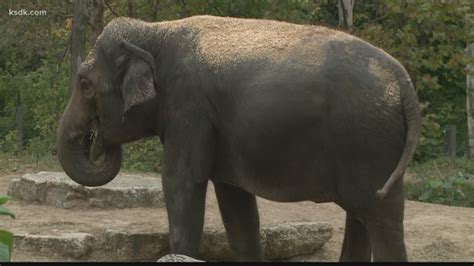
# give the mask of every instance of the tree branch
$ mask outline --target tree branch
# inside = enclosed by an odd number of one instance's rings
[[[387,14],[382,16],[381,16],[372,20],[366,22],[360,25],[359,27],[363,27],[369,24],[385,19],[388,15]]]
[[[109,4],[108,1],[105,1],[105,5],[111,12],[115,17],[119,17],[119,16],[112,8]]]
[[[70,47],[72,38],[72,31],[69,35],[67,43],[62,56],[61,58],[61,62],[63,62],[66,57],[68,51]]]
[[[343,15],[343,23],[345,28],[350,28],[348,27],[347,18],[347,11],[343,0],[339,0],[339,4],[340,3]]]

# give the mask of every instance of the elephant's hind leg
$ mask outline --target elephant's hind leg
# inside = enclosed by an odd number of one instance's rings
[[[404,211],[404,200],[403,193],[399,193],[399,195],[391,198],[387,198],[382,200],[378,200],[376,210],[376,215],[368,219],[366,224],[370,239],[373,252],[373,261],[407,261],[407,254],[404,239],[404,229],[403,225]]]
[[[400,225],[395,228],[388,226],[383,222],[374,222],[369,223],[369,234],[373,249],[373,255],[374,261],[407,261],[407,256],[406,249],[403,237],[403,227],[404,226]]]
[[[241,189],[234,186],[221,183],[215,183],[215,190],[220,210],[231,248],[237,256],[237,259],[241,261],[261,261],[263,258],[260,240],[259,223],[259,218],[255,195],[249,193]]]
[[[360,221],[350,212],[346,212],[346,218],[345,233],[343,242],[342,251],[340,257],[340,261],[371,261],[371,248],[369,236],[368,232],[365,225]]]

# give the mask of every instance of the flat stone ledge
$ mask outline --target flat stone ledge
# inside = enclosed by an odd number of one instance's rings
[[[91,250],[93,238],[92,235],[85,233],[64,233],[57,235],[39,235],[19,234],[15,235],[14,244],[14,249],[16,252],[20,251],[29,254],[36,254],[39,256],[48,256],[54,259],[64,259],[70,261],[85,257]]]
[[[333,235],[333,229],[331,225],[327,223],[309,222],[289,222],[285,223],[268,225],[262,225],[260,232],[262,248],[264,253],[265,260],[278,260],[301,255],[311,254],[320,249]],[[201,255],[208,260],[222,260],[226,261],[235,259],[228,244],[226,233],[224,229],[205,229],[202,239],[200,250]]]
[[[8,194],[16,199],[31,202],[37,202],[67,209],[82,207],[117,208],[146,207],[165,207],[161,179],[157,177],[145,177],[137,175],[123,174],[119,174],[112,182],[100,187],[88,187],[80,185],[71,180],[64,172],[40,172],[36,174],[26,174],[19,178],[11,180],[9,187]]]
[[[54,235],[41,235],[15,234],[14,252],[27,252],[31,258],[35,258],[35,261],[153,261],[169,253],[168,232],[159,231],[149,232],[127,232],[112,230],[106,230],[93,235],[88,233],[66,233]],[[311,254],[318,250],[332,237],[333,229],[330,224],[311,222],[305,223],[300,222],[296,223],[287,223],[272,225],[263,225],[261,229],[262,244],[265,260],[279,260],[300,255]],[[202,238],[199,258],[208,261],[231,261],[236,260],[230,251],[224,228],[205,228]],[[44,254],[49,254],[49,258],[45,259]]]

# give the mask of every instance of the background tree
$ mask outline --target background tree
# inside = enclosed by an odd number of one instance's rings
[[[469,58],[467,68],[466,87],[467,91],[466,94],[467,104],[466,102],[467,110],[468,129],[469,149],[469,154],[470,158],[474,158],[474,59],[474,26],[473,19],[472,10],[470,6],[466,6],[466,23],[470,29],[470,32],[468,40],[468,44],[466,49],[467,57]]]
[[[339,27],[345,29],[350,32],[351,30],[352,32],[353,22],[353,9],[355,1],[356,0],[338,0],[338,7]]]
[[[131,18],[135,17],[134,12],[133,1],[131,0],[127,0],[127,16],[129,17],[133,17]]]
[[[106,0],[90,0],[89,5],[90,22],[91,28],[90,41],[91,47],[93,47],[97,38],[102,32],[104,25],[103,19],[104,15],[104,1]]]
[[[85,58],[86,31],[86,27],[88,22],[88,7],[87,5],[88,1],[82,0],[74,0],[73,16],[72,25],[71,37],[70,62],[70,75],[69,94],[71,94],[73,87],[75,83],[76,75],[78,68]]]

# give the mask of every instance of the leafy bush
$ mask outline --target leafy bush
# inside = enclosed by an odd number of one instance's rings
[[[413,157],[414,161],[425,161],[439,157],[442,153],[443,143],[443,131],[440,125],[437,121],[437,116],[434,114],[427,114],[422,118],[421,125],[421,132],[416,152]]]
[[[161,168],[160,168],[163,149],[158,137],[152,137],[150,138],[142,139],[136,142],[124,145],[124,154],[123,169],[128,171],[149,172],[160,172]]]
[[[440,148],[443,142],[442,129],[445,125],[450,124],[456,125],[458,129],[458,147],[467,147],[466,88],[465,75],[466,55],[465,57],[466,42],[469,30],[465,23],[466,7],[472,5],[472,1],[462,1],[458,4],[443,3],[443,1],[421,1],[410,3],[406,1],[395,1],[375,2],[367,1],[361,10],[354,9],[354,14],[358,16],[355,25],[359,24],[359,20],[367,21],[361,16],[365,14],[369,17],[379,17],[377,23],[366,22],[355,27],[355,34],[382,48],[402,63],[409,73],[417,91],[424,117],[420,141],[414,159],[419,162],[440,156]],[[458,155],[464,155],[466,150],[461,148]]]
[[[10,261],[13,247],[13,243],[14,237],[12,233],[8,231],[2,230],[0,230],[0,262],[6,262]],[[0,195],[0,215],[7,215],[13,218],[15,218],[15,214],[6,208],[1,205],[5,204],[11,198],[6,196]]]
[[[455,206],[474,207],[474,162],[466,158],[460,158],[456,159],[448,158],[441,158],[413,166],[410,170],[412,175],[414,175],[413,179],[406,182],[406,194],[408,199],[439,204]]]
[[[14,76],[7,73],[0,73],[0,93],[4,98],[4,109],[12,112],[6,117],[10,117],[13,127],[4,132],[0,132],[0,145],[4,151],[18,153],[20,149],[14,126],[14,111],[19,99],[24,111],[24,148],[31,152],[50,152],[54,145],[56,132],[61,115],[67,101],[66,89],[68,86],[68,69],[57,63],[56,55],[52,54],[41,61],[42,65],[33,71],[18,73]]]

